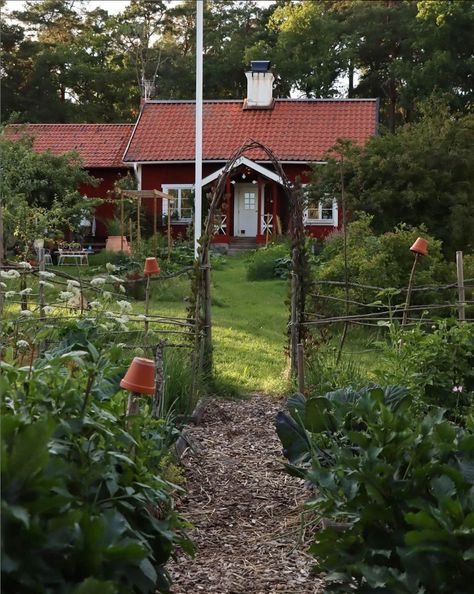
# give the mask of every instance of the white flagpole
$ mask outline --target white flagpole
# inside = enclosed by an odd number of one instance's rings
[[[201,236],[202,224],[202,130],[203,94],[203,10],[204,0],[196,0],[196,83],[195,132],[195,205],[194,230],[194,245],[195,257],[197,257],[198,251],[198,243]]]

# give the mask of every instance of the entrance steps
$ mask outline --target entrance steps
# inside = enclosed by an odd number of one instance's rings
[[[236,255],[246,251],[252,250],[257,248],[257,242],[255,237],[233,237],[230,241],[227,254],[230,255]]]

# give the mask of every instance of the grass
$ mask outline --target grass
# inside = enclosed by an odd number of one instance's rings
[[[245,255],[226,259],[215,266],[212,273],[213,287],[212,310],[215,378],[215,391],[229,396],[257,391],[275,394],[281,394],[289,390],[288,380],[284,378],[287,362],[284,350],[286,343],[286,328],[288,313],[285,303],[288,288],[287,281],[277,280],[248,281],[246,277],[248,257]],[[187,275],[166,281],[157,280],[152,283],[150,313],[157,315],[185,317],[190,293],[190,282]],[[51,270],[66,272],[74,277],[88,278],[106,273],[103,265],[98,267],[92,256],[90,266],[75,266],[47,267]],[[133,311],[143,314],[144,302],[133,302]],[[131,345],[136,341],[135,335],[127,339]],[[181,340],[177,334],[176,341]]]
[[[280,394],[288,389],[288,383],[284,376],[287,363],[284,348],[286,342],[285,331],[288,316],[285,301],[287,290],[287,282],[278,280],[260,281],[246,281],[247,264],[245,255],[228,259],[213,270],[213,281],[212,312],[215,376],[216,389],[226,395],[233,395],[257,391],[268,393]],[[174,316],[185,315],[189,290],[189,280],[185,277],[170,281],[155,283],[153,287],[152,306],[153,313]]]

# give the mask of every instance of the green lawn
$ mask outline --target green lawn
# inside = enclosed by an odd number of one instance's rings
[[[285,331],[288,315],[285,300],[287,292],[287,282],[278,280],[251,282],[246,280],[246,263],[245,256],[229,257],[213,271],[212,316],[215,372],[217,385],[223,393],[227,391],[231,394],[257,391],[280,394],[288,387],[284,377],[286,362],[284,350],[286,340]],[[182,279],[153,284],[153,313],[168,315],[184,315],[186,307],[185,297],[189,294],[189,281]]]

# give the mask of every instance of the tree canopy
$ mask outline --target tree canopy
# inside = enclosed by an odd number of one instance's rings
[[[314,167],[311,197],[317,200],[328,194],[340,197],[342,179],[347,203],[351,211],[362,210],[373,215],[373,228],[384,233],[402,222],[417,227],[425,225],[430,233],[442,240],[446,254],[451,255],[456,250],[472,251],[474,247],[474,202],[471,197],[474,180],[474,114],[453,113],[449,108],[438,101],[430,101],[419,108],[424,116],[417,122],[402,126],[393,134],[372,137],[363,148],[341,142],[325,167]]]
[[[444,96],[457,111],[467,110],[473,99],[473,67],[474,21],[473,0],[305,0],[278,0],[265,8],[253,1],[207,0],[205,4],[204,35],[204,98],[243,98],[245,94],[245,72],[251,59],[272,59],[276,78],[276,92],[283,98],[295,93],[305,97],[381,97],[381,122],[390,130],[419,117],[418,102],[436,93]],[[137,113],[141,94],[164,99],[170,98],[191,99],[194,94],[195,1],[185,0],[172,4],[163,0],[134,0],[119,14],[109,15],[106,2],[102,8],[90,10],[85,0],[27,0],[25,7],[2,18],[3,74],[3,107],[4,119],[17,112],[20,121],[41,122],[113,122],[132,121]]]

